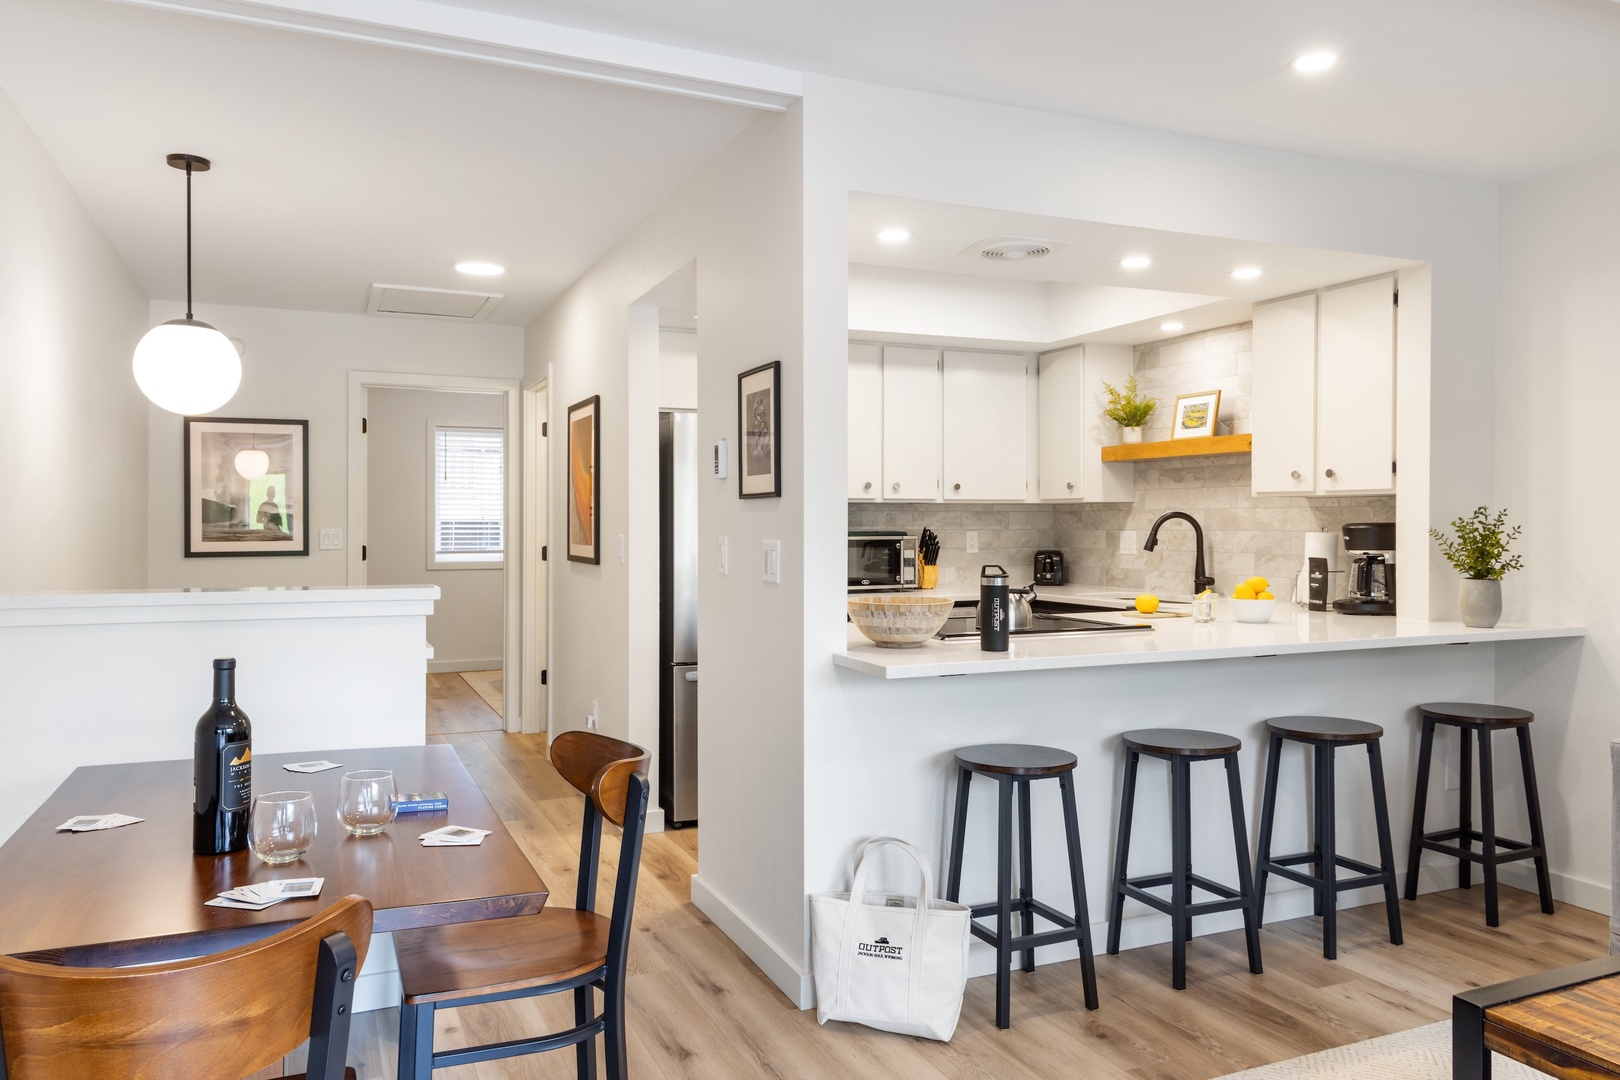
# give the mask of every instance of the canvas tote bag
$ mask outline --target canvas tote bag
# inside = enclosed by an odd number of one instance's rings
[[[820,1024],[832,1020],[855,1022],[886,1031],[948,1041],[957,1025],[965,987],[971,910],[965,905],[932,898],[932,875],[927,858],[913,846],[895,838],[882,837],[866,842],[859,851],[850,893],[818,894],[811,897],[812,958]],[[865,883],[875,850],[888,845],[910,854],[921,870],[922,886],[917,896],[865,892]]]

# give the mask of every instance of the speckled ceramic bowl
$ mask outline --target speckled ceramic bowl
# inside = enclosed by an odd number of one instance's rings
[[[1273,616],[1277,601],[1273,599],[1255,599],[1249,600],[1227,599],[1223,602],[1231,607],[1237,622],[1261,624],[1269,622]]]
[[[848,598],[848,609],[850,617],[860,631],[880,647],[895,648],[918,647],[937,633],[949,617],[955,603],[949,596],[920,596],[905,594],[873,594]]]

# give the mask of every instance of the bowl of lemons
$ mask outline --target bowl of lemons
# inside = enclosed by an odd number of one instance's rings
[[[1234,588],[1230,601],[1237,622],[1259,624],[1269,622],[1273,616],[1276,604],[1274,594],[1270,591],[1268,578],[1256,576],[1248,579]]]

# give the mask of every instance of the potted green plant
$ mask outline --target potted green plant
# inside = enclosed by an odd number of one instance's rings
[[[1480,506],[1469,517],[1459,517],[1452,522],[1455,540],[1438,530],[1430,530],[1443,555],[1462,576],[1459,597],[1459,607],[1464,625],[1481,628],[1494,627],[1500,618],[1502,606],[1501,579],[1508,571],[1522,569],[1520,555],[1508,555],[1508,548],[1520,535],[1522,526],[1506,527],[1506,508],[1492,515],[1486,506]]]
[[[1104,381],[1102,385],[1108,398],[1108,406],[1103,410],[1105,417],[1120,425],[1123,443],[1139,443],[1142,438],[1142,429],[1156,409],[1158,399],[1142,396],[1135,375],[1131,374],[1125,382],[1123,391]]]

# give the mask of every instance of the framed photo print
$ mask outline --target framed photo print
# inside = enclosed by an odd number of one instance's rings
[[[741,462],[739,473],[739,495],[743,498],[780,497],[782,493],[780,462],[781,436],[780,361],[773,361],[740,374],[738,378],[738,415]]]
[[[599,512],[600,494],[598,487],[599,463],[599,396],[593,396],[569,407],[567,413],[567,452],[568,470],[567,493],[567,559],[571,561],[600,564]]]
[[[184,426],[185,557],[308,555],[308,421],[291,420],[185,417]]]
[[[1177,396],[1172,421],[1172,439],[1216,436],[1221,390]]]

